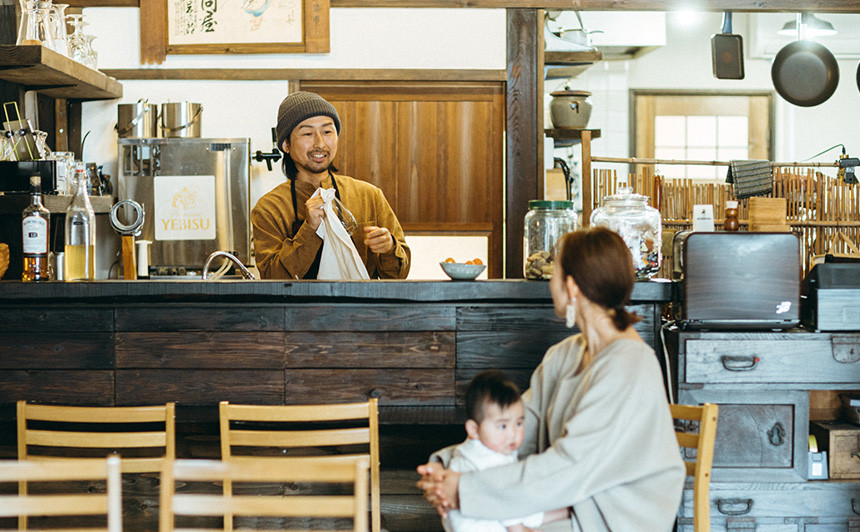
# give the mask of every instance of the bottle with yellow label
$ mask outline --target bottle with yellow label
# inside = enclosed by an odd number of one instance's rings
[[[73,185],[74,195],[66,212],[65,229],[65,280],[69,281],[78,280],[94,280],[96,266],[95,253],[96,231],[94,211],[87,190],[87,179],[83,163],[78,163],[73,178]]]

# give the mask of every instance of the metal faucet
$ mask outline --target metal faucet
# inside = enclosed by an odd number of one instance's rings
[[[243,278],[253,280],[257,279],[254,275],[236,256],[226,251],[214,251],[207,259],[204,266],[202,274],[202,280],[208,280],[208,272],[211,262],[218,257],[223,257],[230,260],[238,267],[242,274]]]

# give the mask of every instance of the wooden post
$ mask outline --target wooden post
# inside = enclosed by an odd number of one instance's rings
[[[542,104],[543,82],[543,58],[542,9],[507,9],[506,164],[505,278],[523,278],[523,220],[528,208],[529,200],[538,198],[543,175],[543,113]]]

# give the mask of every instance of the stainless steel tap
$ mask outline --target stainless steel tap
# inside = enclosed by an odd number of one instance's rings
[[[256,278],[252,272],[234,255],[226,251],[214,251],[207,259],[204,266],[202,274],[202,280],[209,280],[208,272],[211,262],[218,257],[222,257],[230,260],[238,267],[244,279],[256,280]]]

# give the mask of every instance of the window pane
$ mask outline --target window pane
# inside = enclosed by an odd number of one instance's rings
[[[730,147],[732,148],[727,148],[719,147],[717,156],[720,161],[729,161],[737,159],[741,160],[745,160],[749,158],[748,151],[747,147],[740,148]]]
[[[687,119],[687,146],[716,146],[716,116],[689,116]]]
[[[748,118],[744,116],[722,116],[717,118],[718,146],[728,146],[739,147],[748,145]]]
[[[698,148],[688,147],[687,152],[687,158],[692,160],[701,161],[712,161],[717,159],[716,154],[716,147],[708,147]]]
[[[721,167],[698,165],[687,166],[687,177],[693,179],[717,179],[717,170]]]
[[[681,116],[655,116],[655,146],[683,146],[685,143],[686,128],[685,127],[685,117]]]

